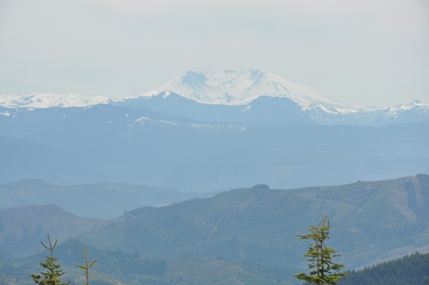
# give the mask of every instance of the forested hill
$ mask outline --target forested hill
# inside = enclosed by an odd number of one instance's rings
[[[339,280],[338,285],[378,285],[382,284],[397,285],[429,285],[429,254],[422,254],[416,253],[399,259],[390,261],[359,271],[352,271],[345,277]]]
[[[341,256],[335,261],[346,265],[346,269],[353,269],[384,260],[395,258],[426,248],[429,244],[429,175],[420,175],[382,181],[365,182],[361,181],[347,185],[315,187],[291,190],[271,189],[265,185],[227,191],[208,198],[198,198],[162,207],[144,207],[129,211],[122,216],[113,220],[90,220],[77,217],[64,211],[56,206],[33,206],[5,209],[0,209],[0,250],[15,256],[27,256],[42,250],[39,242],[45,239],[48,232],[62,244],[69,237],[77,237],[85,244],[101,250],[119,251],[128,255],[139,251],[142,259],[178,260],[185,257],[198,257],[205,260],[211,260],[220,256],[236,263],[250,261],[261,266],[289,269],[294,273],[307,269],[307,261],[301,258],[308,248],[308,244],[295,236],[306,233],[309,226],[317,224],[326,214],[332,223],[332,230],[327,245],[337,250]],[[94,258],[104,259],[94,254]]]
[[[127,252],[140,250],[144,258],[157,258],[174,259],[184,256],[198,256],[206,258],[222,256],[235,261],[249,260],[268,267],[307,268],[301,257],[308,245],[296,238],[296,234],[305,233],[309,225],[318,223],[323,215],[328,215],[333,225],[329,244],[341,254],[340,263],[344,263],[350,269],[357,268],[376,261],[401,256],[428,245],[429,203],[429,175],[416,176],[383,181],[361,182],[339,186],[332,186],[290,190],[279,190],[255,187],[246,189],[237,189],[204,199],[195,199],[160,208],[145,207],[129,211],[126,216],[114,221],[102,231],[80,237],[82,242],[96,247]]]

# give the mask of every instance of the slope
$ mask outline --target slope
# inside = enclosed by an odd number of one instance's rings
[[[76,237],[96,231],[102,230],[108,223],[106,220],[89,220],[81,218],[66,212],[57,206],[53,205],[45,206],[29,206],[16,208],[0,209],[0,248],[8,253],[16,255],[27,255],[40,252],[40,240],[46,240],[46,233],[49,233],[61,240],[65,240],[68,237]]]
[[[239,189],[219,194],[212,198],[196,199],[161,208],[145,207],[128,212],[121,220],[117,220],[105,231],[82,237],[84,242],[95,246],[128,252],[139,250],[144,257],[175,258],[186,256],[196,256],[207,257],[224,256],[232,260],[249,260],[262,265],[291,268],[305,267],[305,262],[300,257],[306,250],[306,244],[295,237],[296,234],[305,233],[308,226],[317,223],[323,215],[328,215],[334,227],[329,244],[342,254],[340,261],[346,264],[348,268],[355,268],[373,261],[397,254],[402,250],[409,252],[429,244],[428,228],[429,216],[429,175],[419,175],[400,179],[372,182],[362,182],[341,186],[320,187],[292,190],[271,190],[263,188]]]
[[[71,280],[73,285],[83,283],[83,271],[76,269],[76,264],[83,264],[83,247],[87,248],[90,260],[96,259],[99,261],[90,269],[90,284],[102,285],[117,284],[147,284],[170,285],[177,284],[181,285],[204,284],[229,285],[238,284],[258,285],[273,284],[294,284],[290,282],[294,272],[282,269],[268,268],[249,262],[234,262],[220,258],[204,259],[196,257],[189,257],[176,260],[149,259],[141,258],[138,251],[131,254],[102,250],[83,244],[78,239],[68,239],[67,241],[57,246],[54,253],[66,273],[62,280]],[[32,280],[28,276],[40,271],[39,262],[44,259],[46,251],[27,258],[18,260],[0,260],[0,275],[3,284],[32,284]]]

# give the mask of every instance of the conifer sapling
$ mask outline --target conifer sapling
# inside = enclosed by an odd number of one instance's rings
[[[32,274],[31,276],[36,284],[43,285],[69,285],[71,281],[62,284],[62,279],[60,278],[65,272],[59,268],[62,266],[58,263],[59,260],[53,256],[53,250],[55,249],[58,240],[55,240],[54,246],[52,245],[49,234],[47,234],[48,237],[49,247],[47,246],[41,241],[43,247],[50,251],[50,256],[45,256],[47,261],[39,263],[41,264],[39,265],[47,271],[37,274]]]

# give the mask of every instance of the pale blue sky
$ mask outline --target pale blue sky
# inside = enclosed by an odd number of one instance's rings
[[[252,68],[270,71],[290,81],[310,86],[330,98],[361,105],[385,106],[411,102],[414,98],[429,104],[429,0],[367,0],[355,1],[333,0],[262,1],[226,0],[209,1],[149,0],[144,1],[130,0],[115,1],[105,0],[27,0],[0,0],[0,94],[24,94],[32,92],[77,93],[88,95],[127,96],[147,92],[190,69],[195,71]]]

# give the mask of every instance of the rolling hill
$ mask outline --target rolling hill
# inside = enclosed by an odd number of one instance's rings
[[[348,268],[355,268],[374,262],[403,255],[429,246],[428,222],[429,212],[429,175],[421,175],[385,181],[361,182],[339,186],[316,187],[290,190],[275,190],[262,186],[238,189],[221,193],[209,198],[198,198],[162,207],[144,207],[129,211],[125,215],[113,220],[86,220],[64,212],[55,206],[24,207],[0,210],[1,227],[0,236],[0,248],[11,253],[24,255],[38,250],[38,242],[47,232],[63,241],[68,237],[78,237],[85,243],[98,248],[129,253],[139,251],[144,258],[176,259],[191,256],[206,258],[222,256],[233,261],[248,260],[261,265],[288,268],[305,267],[305,261],[300,258],[306,250],[307,244],[299,240],[295,235],[305,233],[308,226],[316,223],[327,214],[333,225],[329,245],[337,249],[342,256],[339,261],[345,263]]]
[[[61,240],[65,240],[70,237],[78,237],[91,232],[102,230],[109,222],[105,220],[86,219],[78,217],[63,210],[55,205],[48,205],[44,206],[28,206],[16,208],[0,209],[0,249],[10,254],[18,256],[23,254],[27,255],[36,253],[40,251],[40,241],[46,239],[46,234],[49,233],[56,238]]]
[[[317,223],[324,215],[328,215],[333,225],[332,236],[329,245],[337,249],[342,256],[341,260],[350,268],[355,268],[380,259],[401,255],[429,245],[428,225],[429,209],[429,176],[425,175],[418,176],[392,180],[372,182],[359,182],[348,185],[310,188],[293,190],[272,190],[263,188],[237,189],[205,199],[195,199],[165,207],[157,208],[145,207],[128,212],[121,222],[117,222],[105,231],[82,237],[82,241],[103,248],[128,252],[138,249],[144,257],[177,258],[188,256],[199,256],[206,257],[223,256],[232,260],[249,260],[266,266],[303,267],[305,262],[299,258],[306,250],[306,244],[295,237],[296,234],[305,233],[308,226]]]

